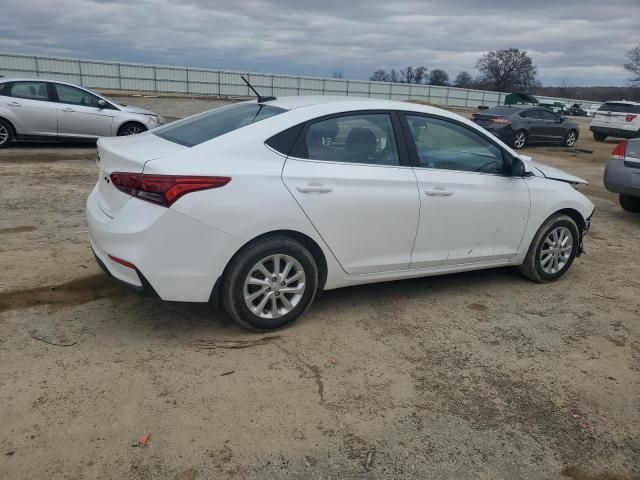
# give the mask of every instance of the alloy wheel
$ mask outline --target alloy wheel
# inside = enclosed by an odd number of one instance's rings
[[[253,314],[265,319],[276,319],[289,313],[296,307],[303,297],[306,286],[306,278],[304,270],[300,262],[293,257],[283,254],[275,254],[264,258],[256,263],[249,271],[245,279],[243,295],[246,305]]]
[[[576,144],[576,136],[575,132],[571,131],[570,131],[567,137],[566,142],[566,146],[571,147]]]
[[[515,147],[519,149],[520,148],[524,147],[524,146],[526,142],[526,135],[522,132],[518,132],[515,137],[514,142]]]
[[[570,230],[565,227],[557,227],[548,234],[543,243],[540,253],[539,259],[542,270],[547,274],[552,275],[556,274],[564,269],[570,260],[573,247],[573,237]]]
[[[9,137],[9,133],[7,129],[4,125],[0,124],[0,145],[4,144],[8,139]]]
[[[123,131],[123,135],[127,136],[130,135],[134,135],[139,134],[144,132],[144,131],[141,127],[134,125],[128,127]]]

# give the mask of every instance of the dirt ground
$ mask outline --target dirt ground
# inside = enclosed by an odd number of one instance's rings
[[[168,303],[138,296],[110,283],[95,264],[87,240],[83,204],[97,177],[94,146],[17,146],[0,154],[0,479],[68,478],[72,479],[339,478],[530,479],[619,480],[640,479],[640,216],[621,211],[615,196],[603,190],[603,168],[615,142],[594,143],[584,122],[578,146],[595,152],[581,155],[550,147],[531,147],[525,153],[588,179],[592,183],[583,189],[597,206],[593,226],[585,242],[586,252],[561,281],[547,285],[532,284],[510,268],[326,291],[302,320],[274,335],[256,335],[237,326],[224,314],[205,305]],[[174,118],[212,107],[214,101],[136,97],[125,100]],[[147,447],[133,446],[144,433],[152,433]]]

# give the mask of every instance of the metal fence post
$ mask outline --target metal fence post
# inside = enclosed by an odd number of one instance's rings
[[[36,77],[40,77],[39,66],[38,61],[38,57],[36,56],[34,56],[35,66]]]
[[[466,90],[465,104],[465,107],[469,108],[467,107],[469,107],[468,103],[470,90]]]
[[[271,79],[271,92],[270,94],[271,96],[275,96],[274,83],[274,76],[272,73],[270,77]]]
[[[349,87],[350,83],[348,79],[346,82],[346,96],[349,96]]]
[[[78,60],[79,73],[80,83],[81,86],[84,86],[83,79],[82,69],[82,65],[80,60]]]
[[[154,78],[154,92],[158,93],[157,84],[157,67],[155,66],[153,66],[153,71],[154,75],[153,80]]]
[[[322,79],[322,96],[325,96],[326,88],[326,79]]]
[[[190,71],[187,67],[186,71],[187,87],[187,94],[189,94],[191,93],[190,84],[190,78],[189,73]]]
[[[368,97],[371,97],[371,87],[373,82],[369,82],[368,85]]]
[[[218,70],[218,94],[217,94],[219,98],[221,95],[221,83],[222,81],[221,76],[221,72],[222,71]]]

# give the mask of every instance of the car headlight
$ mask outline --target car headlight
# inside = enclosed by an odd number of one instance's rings
[[[162,124],[165,123],[163,118],[158,115],[152,114],[144,114],[146,117],[153,121],[153,122]]]

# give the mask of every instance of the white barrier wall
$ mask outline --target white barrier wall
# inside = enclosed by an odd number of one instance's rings
[[[174,66],[137,64],[94,60],[87,60],[0,53],[0,75],[7,77],[39,77],[65,81],[89,88],[94,88],[202,95],[245,96],[253,95],[239,76],[244,75],[261,94],[267,96],[316,95],[342,95],[371,97],[398,100],[423,100],[441,106],[461,107],[496,106],[504,103],[506,93],[438,86],[388,83],[354,80],[319,78],[181,67]],[[581,100],[536,96],[541,102],[586,103]]]

